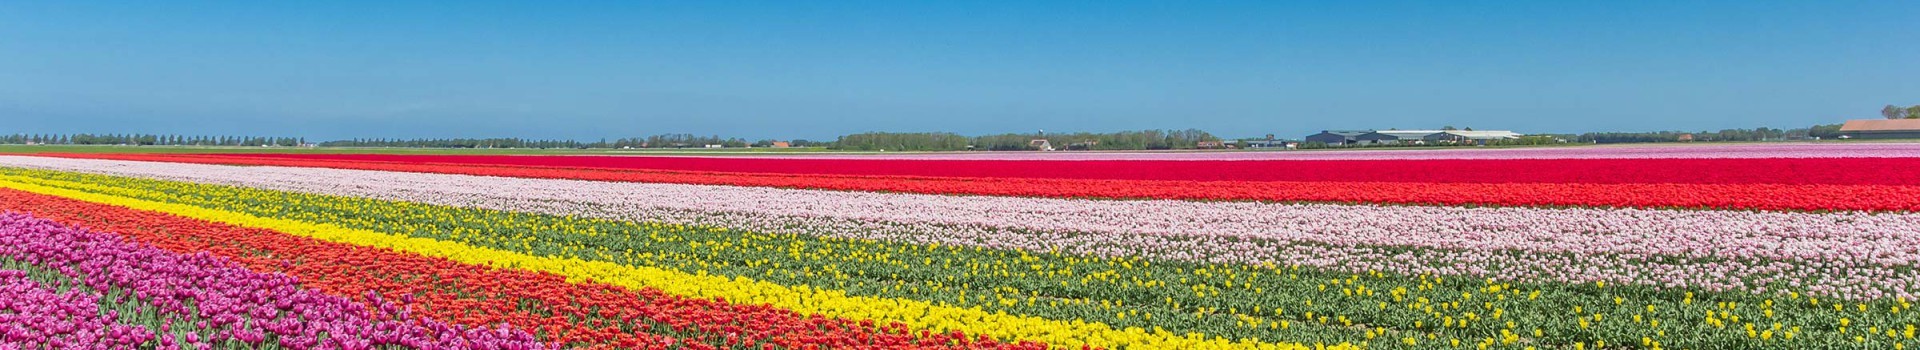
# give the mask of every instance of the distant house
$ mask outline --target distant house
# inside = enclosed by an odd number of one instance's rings
[[[1200,141],[1196,143],[1196,148],[1203,149],[1212,149],[1225,148],[1225,144],[1220,141]]]
[[[1051,145],[1049,141],[1045,139],[1035,139],[1030,141],[1029,148],[1044,151],[1052,151],[1055,149]]]
[[[1303,139],[1307,142],[1316,142],[1328,145],[1346,145],[1355,143],[1355,137],[1372,132],[1372,130],[1324,130],[1320,133],[1307,136]]]
[[[1844,123],[1839,130],[1841,137],[1853,139],[1920,139],[1920,119],[1872,119],[1868,120],[1850,120]]]
[[[791,144],[786,141],[772,141],[770,147],[773,148],[790,148]]]
[[[1690,133],[1684,133],[1677,136],[1676,140],[1680,142],[1689,142],[1694,141],[1694,135]]]

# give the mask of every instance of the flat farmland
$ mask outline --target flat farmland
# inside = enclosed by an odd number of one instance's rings
[[[42,316],[0,336],[76,346],[258,348],[596,348],[743,349],[783,348],[1434,349],[1903,349],[1918,346],[1914,306],[1920,275],[1920,143],[1820,143],[1665,146],[1278,152],[992,153],[729,155],[249,153],[218,149],[176,153],[95,152],[82,148],[0,154],[0,317]]]

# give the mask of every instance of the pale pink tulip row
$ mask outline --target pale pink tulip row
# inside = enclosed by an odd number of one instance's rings
[[[1920,264],[1920,215],[1891,213],[1803,213],[1688,210],[1488,208],[1165,201],[1122,201],[889,194],[717,186],[576,181],[306,168],[255,167],[0,156],[0,165],[8,165],[528,212],[722,226],[787,233],[1036,250],[1054,249],[1100,255],[1141,255],[1161,259],[1231,263],[1275,262],[1361,271],[1372,270],[1580,282],[1600,281],[1720,290],[1790,289],[1856,300],[1910,294],[1920,282],[1910,268]]]

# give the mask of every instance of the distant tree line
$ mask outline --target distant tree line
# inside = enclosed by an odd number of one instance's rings
[[[803,139],[794,139],[788,142],[790,147],[824,147],[832,143],[830,142],[819,142]],[[773,147],[775,142],[780,142],[776,140],[767,139],[757,141],[752,144],[752,147]]]
[[[446,138],[412,139],[364,138],[328,141],[318,144],[323,147],[386,147],[409,148],[576,148],[583,147],[588,144],[572,140],[543,140],[516,138]]]
[[[1519,137],[1514,139],[1488,140],[1484,142],[1456,142],[1412,143],[1368,144],[1332,145],[1320,142],[1300,142],[1297,147],[1301,149],[1352,148],[1425,148],[1450,147],[1512,146],[1562,144],[1578,138],[1579,135],[1569,134],[1533,134]],[[1462,130],[1460,129],[1441,129],[1445,130]]]
[[[1197,129],[1184,130],[1152,130],[1124,131],[1108,133],[1095,133],[1081,132],[1061,134],[1018,134],[1014,133],[974,137],[974,143],[977,149],[992,150],[1013,150],[1026,149],[1033,139],[1044,139],[1058,149],[1091,150],[1145,150],[1190,149],[1197,148],[1198,143],[1205,141],[1221,141],[1221,138]]]
[[[1012,133],[970,137],[952,133],[896,133],[878,132],[847,135],[829,143],[799,139],[787,141],[788,147],[821,147],[849,150],[930,151],[977,150],[1029,150],[1033,140],[1046,140],[1056,149],[1127,150],[1193,149],[1202,141],[1221,141],[1218,137],[1199,130],[1148,130],[1105,133]],[[749,147],[773,147],[777,140],[767,139],[749,142],[744,139],[679,133],[593,141],[556,139],[500,138],[360,138],[320,142],[313,145],[321,147],[464,148],[530,148],[549,149],[572,148],[703,148],[710,144],[730,148]],[[0,136],[0,144],[123,145],[274,146],[297,146],[310,144],[305,138],[285,137],[195,136],[144,134],[15,134]]]
[[[737,138],[722,138],[716,135],[706,136],[699,136],[684,133],[674,134],[669,133],[650,136],[643,138],[622,139],[612,148],[699,148],[708,145],[719,145],[723,147],[745,147],[749,145],[747,141]]]
[[[142,146],[157,145],[226,146],[282,146],[289,147],[306,144],[305,138],[289,137],[207,136],[168,135],[148,134],[13,134],[0,137],[0,144],[46,144],[69,145],[138,145]]]
[[[872,151],[877,150],[900,151],[929,151],[966,150],[972,139],[955,133],[945,132],[911,133],[868,132],[841,136],[828,148],[832,149]]]
[[[1047,145],[1058,150],[1159,150],[1200,148],[1202,142],[1219,142],[1221,138],[1197,129],[1179,130],[1145,130],[1102,133],[1081,132],[1065,133],[1006,133],[971,137],[949,132],[923,132],[919,133],[873,132],[844,135],[834,141],[824,142],[795,139],[787,142],[789,147],[822,147],[839,150],[878,151],[954,151],[965,150],[1002,151],[1035,149],[1034,140],[1045,140]],[[476,148],[702,148],[712,145],[731,148],[746,147],[772,147],[779,141],[767,139],[749,142],[744,139],[676,133],[593,141],[513,138],[428,138],[414,139],[360,138],[317,143],[321,147]],[[1710,131],[1597,132],[1578,134],[1538,134],[1512,140],[1491,141],[1487,145],[1533,145],[1566,142],[1591,143],[1655,143],[1659,142],[1774,141],[1838,138],[1840,123],[1792,129],[1763,128]],[[0,144],[242,146],[297,146],[310,144],[304,137],[199,136],[145,134],[0,134]],[[1889,106],[1883,112],[1887,117],[1920,118],[1918,106],[1903,108]],[[1318,148],[1327,146],[1303,143],[1301,148]]]
[[[907,133],[876,132],[862,133],[842,136],[829,147],[833,149],[869,151],[881,150],[896,151],[936,151],[981,150],[999,151],[1035,149],[1034,140],[1045,140],[1047,145],[1059,150],[1145,150],[1190,149],[1197,148],[1200,142],[1222,140],[1212,134],[1196,129],[1181,130],[1148,130],[1101,133],[1078,132],[1072,133],[1010,133],[969,137],[947,132]]]
[[[1820,139],[1832,139],[1838,137],[1841,124],[1830,124],[1793,129],[1760,128],[1750,129],[1726,129],[1715,132],[1711,131],[1688,132],[1684,131],[1624,132],[1600,132],[1580,134],[1568,140],[1583,143],[1649,143],[1690,141],[1694,142],[1737,141],[1774,141]]]
[[[750,145],[747,141],[737,138],[722,138],[718,136],[697,136],[690,134],[663,134],[645,137],[621,138],[612,140],[602,139],[591,142],[571,140],[510,138],[452,138],[406,139],[370,138],[321,142],[320,147],[389,147],[412,148],[536,148],[543,149],[566,148],[701,148],[707,145],[720,145],[724,147],[746,147]],[[764,140],[759,142],[771,147],[773,140]]]
[[[1886,105],[1881,112],[1882,116],[1888,119],[1920,119],[1920,105],[1916,105],[1903,107],[1892,105]]]

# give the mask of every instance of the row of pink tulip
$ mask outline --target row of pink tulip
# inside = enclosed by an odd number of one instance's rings
[[[1280,262],[1362,271],[1372,270],[1584,282],[1600,281],[1723,290],[1789,289],[1853,299],[1905,296],[1920,289],[1920,278],[1907,272],[1920,263],[1920,215],[1899,213],[1813,213],[1698,210],[1491,208],[1166,201],[1122,201],[892,194],[664,184],[596,182],[306,168],[252,167],[0,156],[0,164],[493,209],[745,228],[763,231],[957,245],[1241,263]]]
[[[0,213],[0,258],[32,265],[38,269],[57,272],[91,295],[64,299],[70,301],[105,300],[116,305],[133,305],[127,312],[114,311],[114,315],[155,314],[137,330],[114,326],[97,332],[78,329],[113,322],[116,317],[67,321],[50,319],[47,315],[94,313],[94,309],[70,307],[59,310],[34,310],[31,317],[14,324],[37,336],[28,340],[133,343],[162,348],[255,347],[266,346],[299,349],[366,349],[388,347],[431,349],[533,349],[552,348],[524,331],[454,327],[432,319],[415,316],[404,306],[369,298],[366,303],[301,287],[297,279],[284,275],[258,273],[224,259],[207,254],[180,255],[117,236],[70,227],[20,213]],[[21,294],[58,299],[28,291]]]
[[[132,348],[155,339],[154,331],[144,328],[120,323],[117,311],[101,310],[99,296],[82,290],[59,290],[31,279],[25,271],[0,269],[0,344],[14,348],[29,346],[45,346],[53,348]]]

